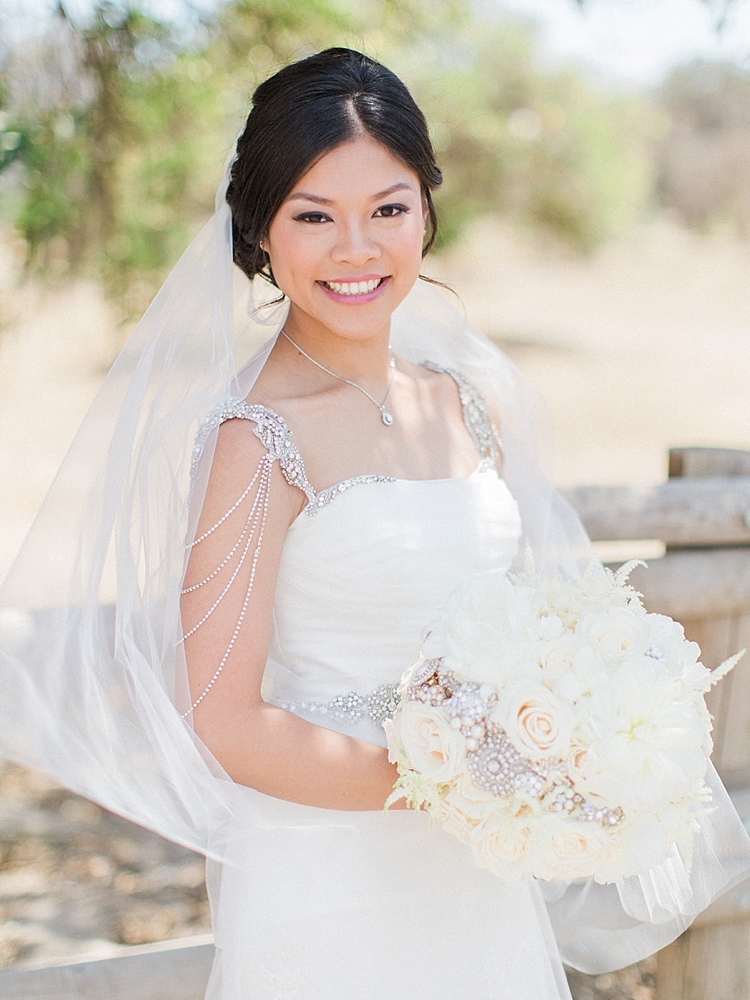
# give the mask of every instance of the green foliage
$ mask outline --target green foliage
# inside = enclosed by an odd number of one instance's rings
[[[653,119],[644,101],[634,96],[609,96],[589,87],[577,71],[542,72],[536,63],[534,31],[524,23],[502,22],[485,30],[464,48],[464,64],[439,77],[440,93],[430,96],[425,85],[418,85],[422,103],[435,123],[434,134],[446,180],[439,204],[444,225],[441,242],[450,241],[470,218],[484,212],[500,212],[519,224],[547,230],[585,251],[629,221],[646,200],[652,182],[646,142]]]
[[[27,266],[53,278],[73,271],[92,274],[138,310],[185,243],[197,214],[207,213],[211,202],[199,179],[206,171],[204,144],[214,100],[204,81],[191,79],[191,54],[182,52],[172,30],[135,10],[101,1],[84,27],[72,23],[61,8],[48,32],[26,51],[12,54],[5,71],[6,84],[4,126],[0,145],[12,147],[0,163],[0,168],[20,175],[22,196],[15,199],[15,224],[27,242]]]
[[[599,94],[576,73],[542,71],[535,56],[535,35],[528,25],[505,21],[478,24],[457,0],[284,0],[223,0],[196,36],[144,15],[136,6],[98,0],[85,23],[73,23],[62,6],[45,35],[9,56],[0,72],[0,207],[26,240],[28,267],[51,279],[77,271],[100,279],[130,315],[139,312],[210,208],[222,163],[242,122],[254,86],[283,63],[329,45],[355,45],[392,66],[413,89],[430,122],[446,180],[438,199],[443,246],[478,212],[501,212],[520,224],[542,228],[585,250],[631,218],[647,197],[650,180],[646,141],[651,127],[648,109],[638,99]]]

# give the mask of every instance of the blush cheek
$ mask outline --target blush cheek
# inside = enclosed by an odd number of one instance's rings
[[[330,268],[329,257],[329,240],[324,232],[306,232],[300,229],[299,224],[295,222],[277,218],[270,228],[268,240],[269,254],[275,279],[281,290],[293,301],[304,301],[314,295],[315,281]]]

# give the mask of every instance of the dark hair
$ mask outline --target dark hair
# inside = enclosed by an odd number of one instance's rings
[[[294,184],[322,155],[366,132],[417,174],[428,209],[429,235],[423,250],[423,257],[434,243],[437,231],[437,218],[431,194],[442,182],[424,117],[405,85],[392,71],[357,51],[343,48],[331,48],[287,66],[262,83],[253,94],[253,106],[239,141],[225,198],[232,211],[233,261],[251,278],[258,273],[273,282],[268,256],[260,246],[272,221]]]

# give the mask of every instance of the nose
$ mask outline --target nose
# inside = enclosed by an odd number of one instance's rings
[[[339,264],[347,263],[360,268],[366,263],[378,258],[382,252],[379,245],[373,238],[366,225],[362,225],[359,221],[351,221],[341,226],[338,231],[336,242],[332,250],[331,256],[333,261]]]

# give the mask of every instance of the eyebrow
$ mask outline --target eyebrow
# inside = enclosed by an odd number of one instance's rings
[[[306,200],[323,205],[330,205],[334,203],[333,200],[329,199],[306,192],[297,192],[290,195],[287,200]],[[371,200],[376,201],[393,193],[399,190],[413,190],[413,185],[407,182],[399,182],[373,196]]]

